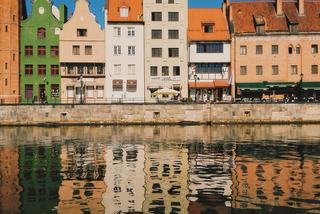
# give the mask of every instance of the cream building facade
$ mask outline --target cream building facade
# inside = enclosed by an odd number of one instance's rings
[[[97,103],[105,101],[104,100],[105,68],[105,36],[104,31],[97,22],[94,15],[90,12],[88,0],[77,0],[74,13],[67,23],[64,24],[63,29],[60,33],[60,52],[61,74],[61,91],[62,103],[72,103],[76,102],[89,103]]]
[[[144,102],[144,24],[142,18],[142,0],[133,1],[129,0],[120,1],[116,0],[108,0],[106,7],[105,19],[106,25],[105,31],[106,35],[106,74],[105,93],[107,102]]]
[[[149,0],[144,0],[143,3],[144,18],[145,24],[145,97],[146,101],[153,99],[153,93],[159,89],[164,88],[173,89],[180,92],[179,98],[188,98],[188,65],[187,42],[188,12],[188,1],[182,0],[165,0],[161,1]]]

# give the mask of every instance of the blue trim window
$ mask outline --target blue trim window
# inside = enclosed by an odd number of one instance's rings
[[[196,64],[196,73],[202,74],[205,73],[212,73],[221,74],[222,72],[222,70],[223,64],[219,63],[203,63],[201,64]]]
[[[197,43],[197,53],[222,53],[224,52],[223,43]]]

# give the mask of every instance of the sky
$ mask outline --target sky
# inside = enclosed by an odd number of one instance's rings
[[[90,4],[91,12],[95,14],[98,22],[99,22],[102,27],[104,27],[104,14],[103,9],[104,11],[105,0],[89,0]],[[222,0],[189,0],[189,7],[193,7],[191,8],[198,7],[220,7],[221,5]],[[50,0],[57,6],[58,6],[62,3],[66,4],[68,8],[68,13],[70,14],[74,10],[75,0]],[[33,0],[25,0],[27,1],[27,5],[28,13],[30,13],[31,9],[31,1]]]

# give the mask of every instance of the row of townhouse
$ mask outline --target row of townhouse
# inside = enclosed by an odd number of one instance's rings
[[[285,98],[305,94],[310,97],[319,97],[320,81],[318,69],[319,55],[318,50],[320,31],[320,1],[297,0],[293,1],[282,0],[251,2],[232,2],[224,0],[221,8],[210,8],[188,9],[188,1],[182,0],[107,0],[105,10],[105,30],[98,24],[95,16],[91,13],[88,0],[77,0],[74,12],[68,19],[67,7],[63,4],[58,8],[46,0],[33,0],[31,13],[27,18],[24,0],[3,0],[0,4],[0,32],[1,36],[0,51],[0,100],[7,103],[16,102],[27,103],[36,102],[61,103],[147,102],[159,99],[190,99],[198,101],[225,101],[234,98]]]

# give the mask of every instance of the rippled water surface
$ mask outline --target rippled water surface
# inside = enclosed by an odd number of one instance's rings
[[[242,126],[167,126],[89,127],[74,127],[42,128],[38,127],[0,128],[0,213],[10,214],[21,213],[56,213],[71,214],[84,213],[88,214],[111,213],[183,213],[213,213],[281,213],[320,213],[320,125],[284,126]]]

